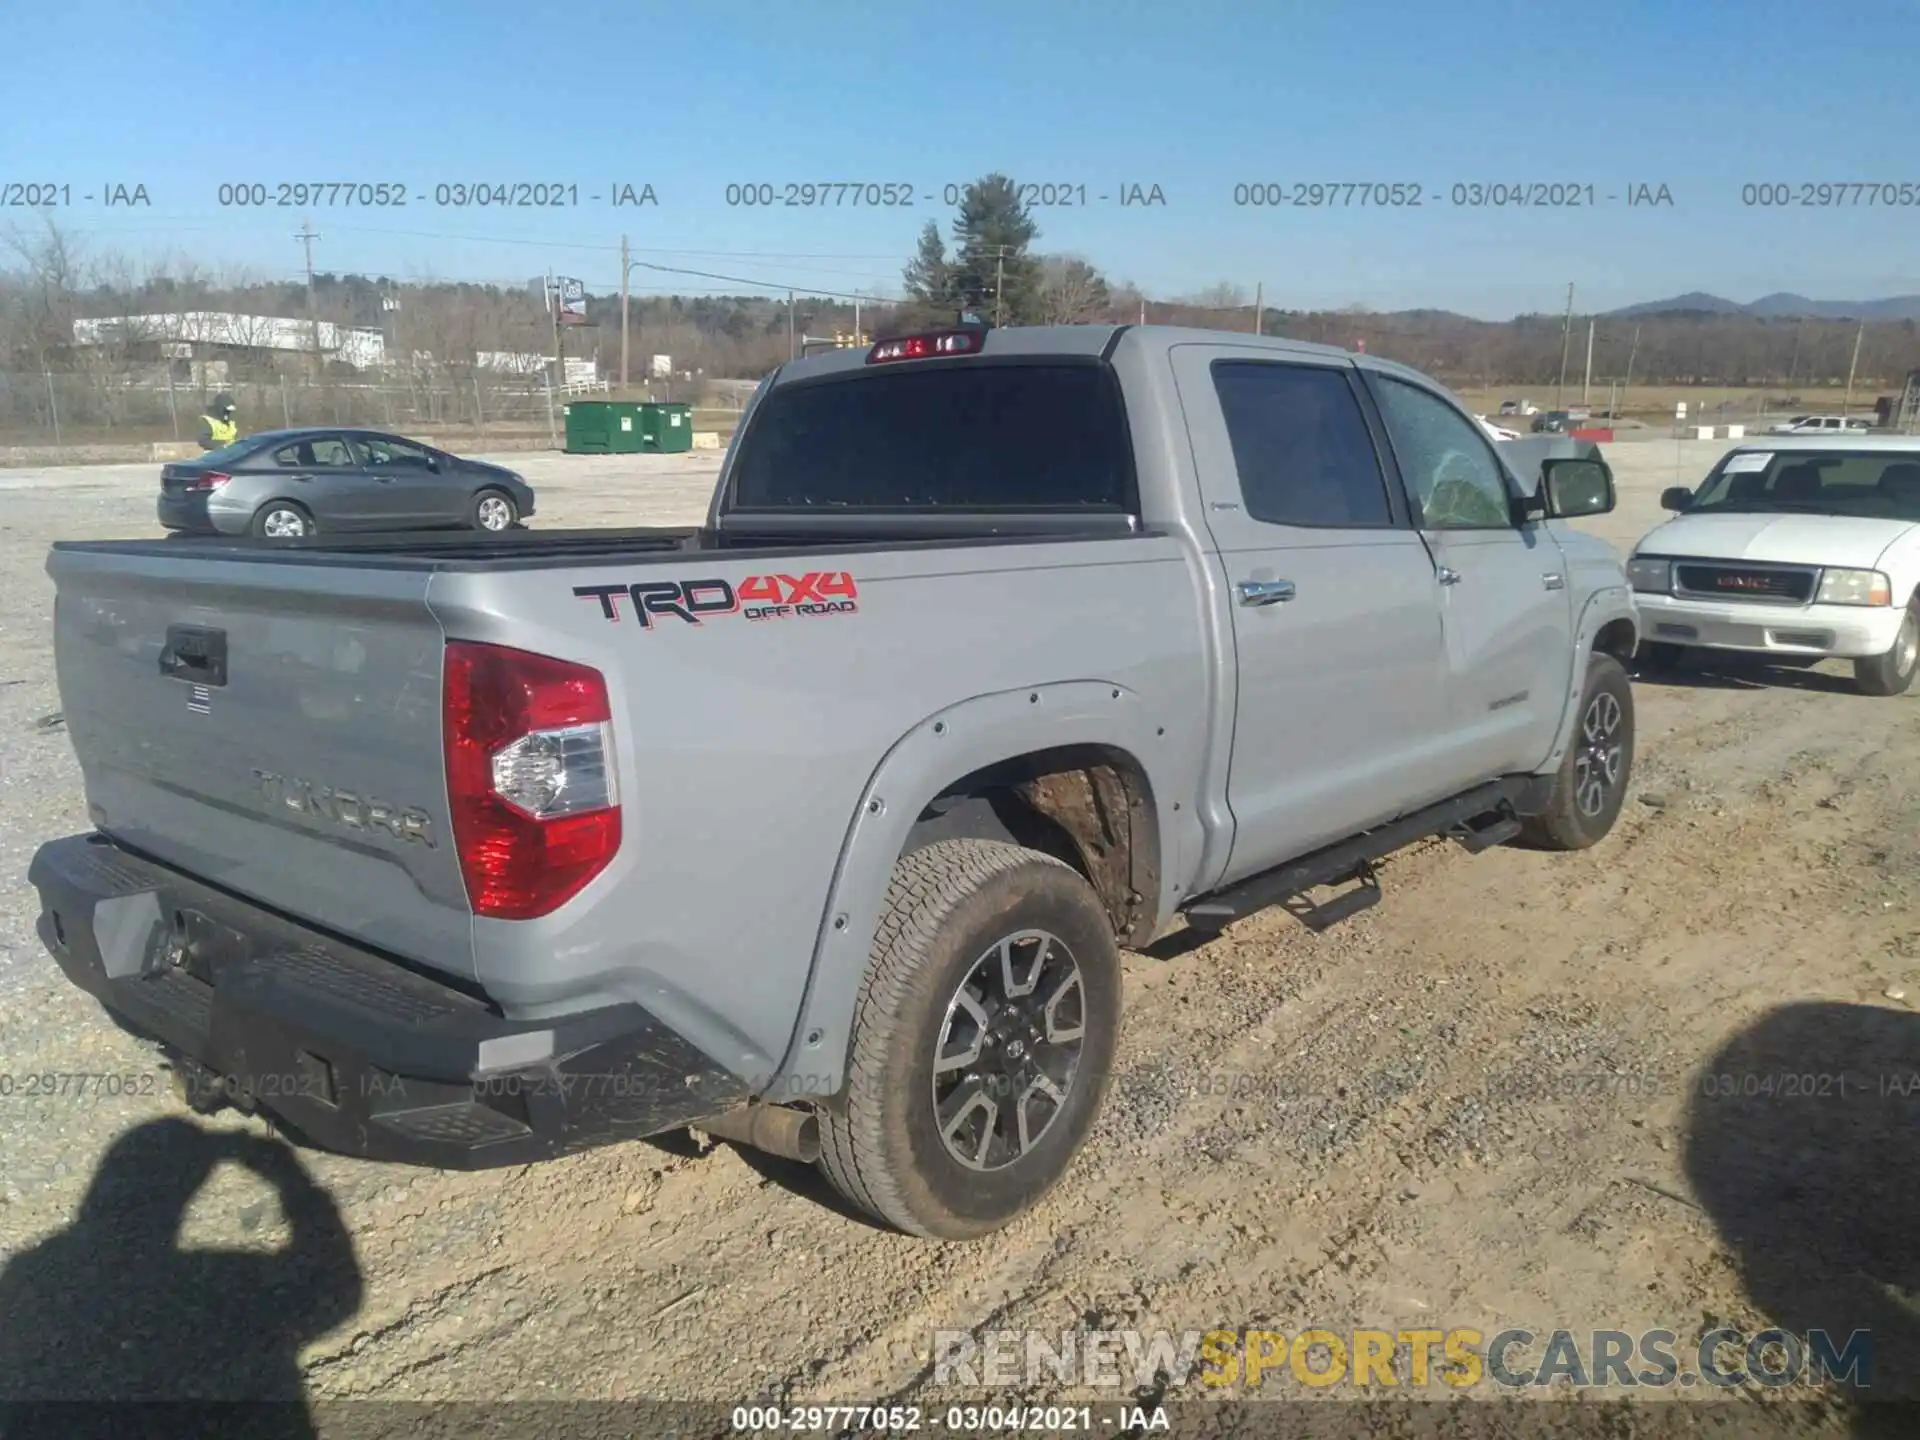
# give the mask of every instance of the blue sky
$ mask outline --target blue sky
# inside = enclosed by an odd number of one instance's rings
[[[548,269],[617,290],[622,232],[640,261],[821,290],[898,294],[900,268],[926,218],[951,219],[941,189],[997,168],[1025,182],[1087,189],[1087,208],[1039,208],[1040,249],[1073,252],[1161,297],[1233,281],[1283,307],[1432,305],[1490,317],[1561,308],[1570,280],[1585,311],[1701,288],[1742,300],[1783,289],[1835,300],[1920,292],[1920,205],[1773,210],[1742,205],[1743,184],[1834,180],[1920,184],[1911,153],[1920,2],[1847,0],[1820,10],[1768,0],[1568,6],[1540,0],[1102,3],[1073,0],[572,5],[265,0],[256,6],[15,0],[0,23],[7,89],[0,111],[0,180],[71,185],[64,216],[90,249],[295,275],[300,222],[312,218],[317,269],[518,282]],[[222,182],[402,181],[405,209],[222,207]],[[1424,186],[1423,208],[1262,209],[1234,204],[1237,183],[1394,182]],[[908,208],[728,206],[729,183],[904,182],[917,200]],[[1550,211],[1436,206],[1454,184],[1593,184],[1598,208]],[[438,183],[575,184],[579,204],[536,212],[436,206]],[[739,291],[738,284],[639,270],[636,291]],[[81,198],[115,182],[147,187],[151,207],[110,210]],[[1161,187],[1164,207],[1099,202],[1129,184]],[[611,184],[652,185],[657,206],[612,208]],[[1607,202],[1637,184],[1669,187],[1671,207]],[[0,210],[0,230],[34,217]]]

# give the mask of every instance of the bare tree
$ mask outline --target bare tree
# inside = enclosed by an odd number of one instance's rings
[[[1076,255],[1041,256],[1039,298],[1041,324],[1083,323],[1108,318],[1112,300],[1107,282],[1091,264]]]
[[[1201,309],[1214,310],[1230,310],[1246,308],[1251,304],[1251,299],[1243,287],[1231,282],[1221,282],[1201,292],[1188,303]]]

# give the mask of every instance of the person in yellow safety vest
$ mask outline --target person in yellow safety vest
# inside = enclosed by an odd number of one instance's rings
[[[234,442],[238,436],[237,426],[234,421],[236,406],[231,396],[223,392],[216,397],[201,418],[198,440],[203,451],[214,451]]]

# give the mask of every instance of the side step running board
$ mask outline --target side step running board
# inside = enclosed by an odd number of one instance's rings
[[[1463,823],[1448,832],[1448,838],[1455,840],[1469,853],[1476,854],[1505,843],[1519,835],[1522,829],[1521,822],[1512,815],[1496,813]]]
[[[1378,903],[1381,889],[1371,863],[1424,838],[1444,835],[1475,854],[1515,837],[1521,829],[1517,816],[1538,810],[1542,797],[1535,777],[1516,777],[1492,782],[1194,900],[1183,912],[1190,928],[1214,935],[1236,920],[1280,904],[1311,928],[1319,931]],[[1357,881],[1358,887],[1317,906],[1304,897],[1313,887]]]

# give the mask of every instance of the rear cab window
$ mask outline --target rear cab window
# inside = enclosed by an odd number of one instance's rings
[[[760,399],[730,470],[726,510],[767,514],[835,510],[873,514],[913,514],[933,511],[1048,512],[1125,515],[1138,511],[1132,443],[1117,379],[1104,363],[1067,357],[1008,360],[969,359],[903,363],[898,370],[863,370],[772,386]]]

